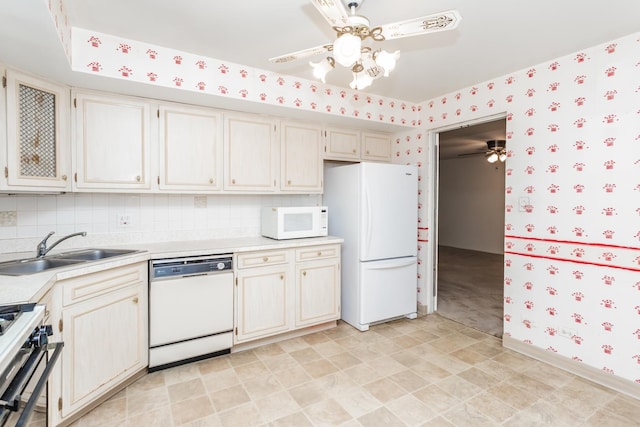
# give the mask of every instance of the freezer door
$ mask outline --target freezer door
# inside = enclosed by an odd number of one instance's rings
[[[417,222],[418,174],[416,166],[370,163],[362,163],[361,189],[360,254],[360,261],[366,261],[413,256],[417,255]]]
[[[414,314],[417,310],[417,257],[406,257],[395,259],[360,263],[360,324],[365,325],[390,318]]]

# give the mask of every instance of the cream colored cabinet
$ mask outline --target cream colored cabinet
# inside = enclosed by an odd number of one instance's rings
[[[61,281],[55,285],[62,301],[55,338],[59,338],[65,343],[61,358],[59,376],[51,379],[53,386],[49,406],[55,408],[53,425],[73,415],[86,406],[92,403],[137,373],[143,372],[148,364],[147,262],[141,262]]]
[[[322,129],[316,125],[285,121],[281,125],[280,135],[281,141],[281,155],[280,168],[281,172],[280,189],[285,192],[316,193],[322,192],[322,177],[323,173],[322,150]]]
[[[387,162],[391,161],[391,139],[390,134],[369,132],[362,132],[361,147],[361,156],[362,160],[369,160]]]
[[[360,132],[356,130],[343,129],[328,127],[325,130],[325,139],[324,158],[328,160],[359,161],[360,159]]]
[[[222,114],[215,110],[177,105],[161,105],[159,109],[159,116],[160,164],[158,182],[160,190],[201,192],[219,191],[222,187],[223,148],[222,135]]]
[[[72,118],[74,132],[73,136],[74,160],[74,189],[81,191],[138,191],[151,189],[150,175],[151,107],[150,103],[143,99],[78,91],[74,91],[72,95],[74,106]]]
[[[256,115],[234,114],[224,114],[224,189],[229,191],[250,192],[275,192],[278,188],[279,145],[277,138],[277,129],[276,122],[271,118]]]
[[[5,168],[6,188],[18,191],[67,191],[71,189],[70,170],[69,121],[69,88],[8,70],[4,79],[6,90],[6,104],[1,110],[6,109],[7,124],[6,129],[6,161]]]
[[[265,251],[239,254],[236,258],[236,322],[234,343],[239,343],[285,332],[291,329],[293,324],[290,307],[292,290],[291,279],[291,252],[287,250]]]
[[[340,318],[340,299],[341,295],[340,276],[340,245],[327,245],[300,249],[296,249],[295,320],[295,327],[304,327]]]

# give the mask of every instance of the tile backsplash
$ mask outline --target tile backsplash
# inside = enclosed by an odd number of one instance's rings
[[[51,230],[57,233],[53,238],[80,231],[86,231],[88,236],[83,239],[71,239],[61,244],[61,248],[84,247],[88,245],[126,244],[133,243],[251,236],[260,235],[260,210],[262,206],[306,206],[321,205],[322,195],[242,195],[126,194],[76,193],[55,195],[0,195],[0,253],[32,251],[40,240]]]

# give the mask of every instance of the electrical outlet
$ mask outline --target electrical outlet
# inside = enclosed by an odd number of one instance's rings
[[[117,223],[119,227],[127,227],[131,226],[131,216],[127,214],[119,214],[117,218]]]
[[[577,332],[573,330],[568,327],[560,327],[558,334],[559,336],[571,339],[572,337],[577,335]]]
[[[520,196],[518,200],[518,208],[520,212],[525,212],[528,205],[530,205],[530,198],[526,196]]]

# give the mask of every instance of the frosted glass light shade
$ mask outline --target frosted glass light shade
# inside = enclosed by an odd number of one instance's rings
[[[353,74],[353,79],[351,83],[350,82],[350,87],[355,90],[361,90],[371,85],[374,79],[364,70]]]
[[[487,157],[487,161],[490,163],[495,163],[499,158],[498,154],[494,152],[493,152]]]
[[[313,76],[318,79],[319,79],[324,83],[326,83],[325,79],[328,72],[334,68],[334,61],[328,57],[316,63],[309,62],[310,66],[312,66],[313,70]]]
[[[336,62],[345,67],[350,67],[360,58],[361,52],[362,40],[358,37],[348,33],[344,33],[333,42],[333,54]]]
[[[397,60],[399,57],[400,52],[396,51],[392,53],[382,50],[375,54],[375,60],[378,65],[384,69],[384,76],[388,77],[390,72],[395,68]]]

